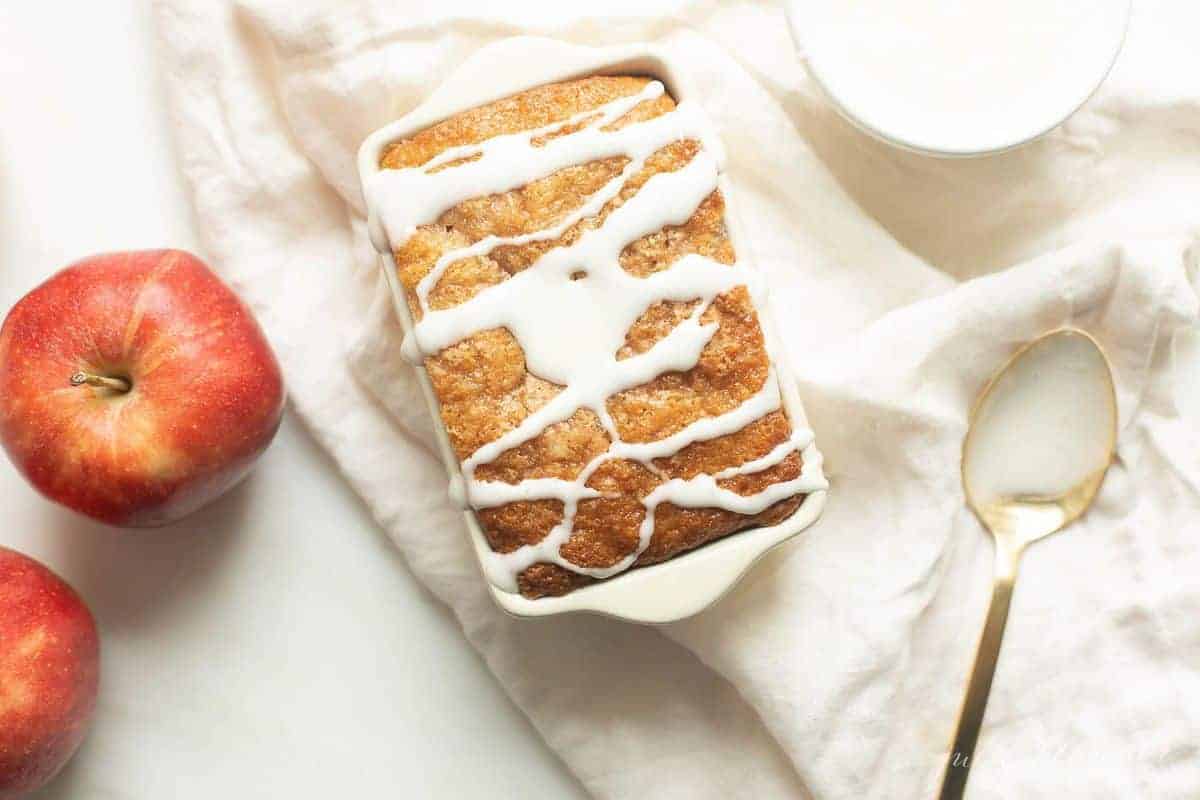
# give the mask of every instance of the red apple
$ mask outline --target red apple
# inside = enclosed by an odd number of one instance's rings
[[[69,266],[19,300],[0,329],[0,441],[19,470],[45,496],[96,519],[116,525],[153,526],[176,520],[214,499],[239,481],[269,444],[280,423],[285,393],[279,365],[252,313],[206,265],[189,253],[166,250],[99,255]]]
[[[96,703],[99,674],[99,641],[93,616],[72,588],[44,566],[16,552],[0,547],[0,800],[16,798],[39,787],[52,778],[76,751],[85,734]]]

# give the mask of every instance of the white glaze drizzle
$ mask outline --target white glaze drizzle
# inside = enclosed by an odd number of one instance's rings
[[[662,439],[643,443],[623,442],[605,404],[613,395],[648,382],[663,373],[693,369],[718,326],[700,319],[716,296],[745,285],[756,299],[762,294],[753,272],[693,254],[646,278],[633,277],[619,265],[620,252],[630,243],[669,226],[684,224],[716,187],[724,155],[710,125],[698,108],[684,101],[671,112],[615,130],[602,130],[638,105],[664,93],[656,80],[637,93],[546,127],[448,149],[420,167],[379,171],[366,187],[372,229],[399,243],[466,199],[509,191],[568,167],[618,155],[630,159],[619,175],[607,182],[579,207],[549,228],[512,237],[490,236],[442,255],[416,288],[421,317],[404,343],[405,358],[417,362],[484,330],[505,327],[521,345],[529,373],[564,387],[557,395],[512,430],[475,451],[461,463],[461,479],[452,481],[451,494],[457,502],[480,510],[522,500],[556,499],[563,503],[563,519],[543,540],[508,553],[488,552],[483,567],[493,585],[515,593],[519,573],[534,563],[550,562],[601,579],[629,568],[648,545],[654,531],[655,509],[662,501],[689,508],[712,507],[752,516],[789,497],[827,488],[810,430],[800,428],[766,455],[711,475],[669,480],[653,463],[693,443],[730,434],[780,408],[782,400],[774,368],[756,393],[725,414],[701,419]],[[571,535],[579,502],[604,496],[585,484],[605,462],[622,459],[638,461],[664,480],[642,502],[646,509],[636,550],[608,568],[585,568],[567,561],[558,551]],[[455,307],[429,310],[429,294],[453,262],[487,254],[497,247],[557,239],[578,222],[599,213],[658,149],[685,138],[699,141],[703,147],[683,168],[655,175],[596,227],[583,233],[571,246],[552,248],[524,270]],[[475,479],[475,470],[582,409],[594,411],[612,443],[573,479],[537,478],[513,484]],[[654,302],[698,301],[691,315],[645,352],[623,359],[616,357],[631,326]],[[717,481],[770,469],[798,450],[805,458],[800,476],[745,496],[719,486]],[[582,123],[585,127],[535,146],[533,140]]]
[[[517,484],[471,479],[466,497],[472,508],[492,507],[519,500],[562,498],[561,492],[568,486],[576,487],[572,492],[579,499],[596,495],[584,485],[600,465],[611,460],[635,460],[661,474],[653,464],[653,460],[674,455],[691,443],[731,434],[780,407],[780,395],[777,380],[772,369],[760,390],[729,412],[695,421],[674,434],[651,442],[627,442],[616,439],[605,452],[588,463],[576,479],[565,481],[554,479],[527,480]],[[792,451],[807,447],[813,436],[807,429],[798,429],[793,438],[762,458],[719,473],[720,479],[761,471],[775,464]],[[464,474],[473,475],[476,466],[491,460],[487,458],[476,459],[478,452],[463,463]],[[555,490],[542,494],[535,493],[534,486]],[[776,452],[783,449],[782,457]]]

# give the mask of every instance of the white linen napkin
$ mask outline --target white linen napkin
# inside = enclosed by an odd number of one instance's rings
[[[778,7],[749,2],[612,2],[581,10],[573,4],[250,0],[156,0],[161,57],[182,166],[208,256],[258,312],[286,366],[294,405],[422,579],[451,608],[506,690],[593,794],[607,798],[902,798],[929,796],[937,784],[989,589],[990,544],[963,502],[957,468],[969,405],[986,378],[1021,342],[1063,322],[1085,327],[1105,344],[1117,370],[1121,416],[1119,455],[1095,507],[1080,524],[1028,552],[970,785],[973,798],[1200,796],[1200,470],[1196,431],[1180,420],[1173,391],[1172,339],[1197,321],[1197,297],[1187,277],[1200,266],[1200,58],[1191,39],[1200,15],[1186,2],[1141,2],[1119,67],[1083,112],[1033,146],[982,161],[938,161],[892,150],[854,131],[823,104],[798,62]],[[596,45],[656,40],[692,72],[730,153],[730,170],[756,260],[772,281],[773,301],[834,488],[822,522],[766,559],[725,601],[690,620],[654,630],[581,615],[532,623],[507,618],[491,604],[471,555],[459,513],[450,506],[413,375],[397,356],[398,337],[364,225],[353,155],[366,134],[415,106],[450,72],[488,43],[527,32]]]

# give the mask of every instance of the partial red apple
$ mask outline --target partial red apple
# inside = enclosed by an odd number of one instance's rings
[[[99,675],[99,642],[94,619],[77,594],[61,579],[40,563],[0,546],[0,800],[20,797],[49,781],[72,756],[85,736],[96,703]]]
[[[103,522],[125,526],[154,526],[174,521],[216,498],[240,480],[272,440],[280,422],[285,393],[278,361],[249,309],[203,262],[186,252],[167,250],[98,255],[65,268],[17,302],[0,329],[0,441],[17,468],[44,496]]]

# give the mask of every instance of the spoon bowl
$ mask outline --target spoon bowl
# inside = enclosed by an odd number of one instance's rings
[[[1117,404],[1110,366],[1098,343],[1084,331],[1067,328],[1050,332],[1018,350],[983,389],[973,411],[963,449],[962,476],[967,502],[994,536],[1018,537],[1024,545],[1057,531],[1079,517],[1091,503],[1100,486],[1115,449],[1117,425]]]
[[[984,387],[973,411],[963,450],[962,476],[967,502],[995,540],[995,574],[992,598],[944,775],[940,799],[955,800],[963,795],[999,654],[1020,559],[1026,546],[1064,528],[1083,514],[1095,499],[1114,454],[1117,429],[1117,404],[1111,368],[1101,346],[1086,332],[1066,327],[1049,333],[1020,348]]]

